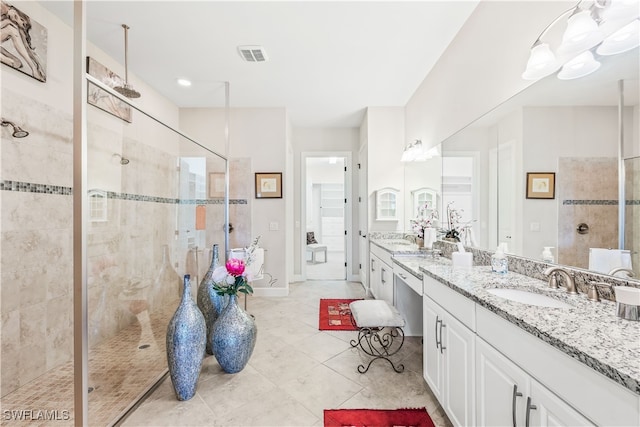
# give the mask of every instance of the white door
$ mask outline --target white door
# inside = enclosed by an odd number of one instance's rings
[[[358,175],[358,208],[359,230],[358,232],[359,236],[358,240],[359,244],[359,270],[361,282],[366,289],[369,285],[368,276],[369,269],[368,262],[368,257],[369,251],[367,233],[368,235],[368,207],[367,184],[367,144],[364,144],[359,153]]]
[[[475,359],[475,334],[469,329],[446,312],[441,328],[441,347],[444,360],[444,384],[443,389],[445,393],[444,407],[453,425],[467,426],[475,424]]]
[[[432,392],[439,401],[442,402],[443,372],[442,362],[443,358],[440,352],[439,344],[440,340],[440,323],[442,319],[439,307],[431,300],[427,296],[423,296],[423,375]]]
[[[476,339],[476,426],[525,426],[526,399],[529,395],[529,378],[527,374],[483,340]]]
[[[586,419],[578,412],[559,398],[545,387],[533,380],[531,382],[531,396],[528,405],[529,420],[526,425],[546,427],[549,426],[592,426],[593,424]]]

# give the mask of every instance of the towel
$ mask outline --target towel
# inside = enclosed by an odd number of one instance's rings
[[[629,250],[597,248],[589,248],[589,270],[607,274],[613,269],[618,267],[631,268],[631,259]]]

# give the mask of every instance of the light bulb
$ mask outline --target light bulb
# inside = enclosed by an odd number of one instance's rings
[[[640,44],[640,21],[637,19],[623,27],[606,38],[603,42],[597,49],[597,53],[601,55],[613,55],[625,52],[639,46]]]
[[[600,67],[601,63],[595,60],[591,51],[586,51],[566,63],[558,74],[558,78],[562,80],[568,80],[583,77],[596,71]]]
[[[558,49],[559,53],[568,55],[574,53],[593,47],[602,41],[603,36],[597,24],[592,17],[590,10],[585,10],[572,15],[568,20],[567,27],[563,35],[562,43]]]
[[[522,78],[526,80],[536,80],[551,74],[559,68],[559,65],[554,54],[547,43],[539,43],[532,47],[526,70],[522,75]]]

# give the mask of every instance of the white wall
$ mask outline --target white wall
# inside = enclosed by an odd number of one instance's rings
[[[540,32],[562,12],[575,5],[575,2],[555,1],[481,1],[463,27],[406,105],[406,141],[420,139],[429,147],[434,146],[480,116],[528,86],[532,83],[520,78],[526,65],[530,47]]]
[[[616,158],[618,154],[617,134],[618,130],[617,121],[618,114],[617,107],[525,107],[523,111],[523,126],[522,133],[523,149],[522,153],[523,173],[530,172],[551,172],[562,173],[558,169],[558,159],[562,157],[605,157]],[[523,248],[523,257],[540,258],[543,246],[557,246],[558,237],[559,211],[561,189],[556,188],[556,198],[552,200],[538,200],[524,199],[522,233],[520,233],[526,243]],[[541,229],[538,233],[530,231],[530,225],[533,221],[541,224]]]
[[[283,295],[287,292],[289,280],[288,273],[290,260],[283,249],[292,243],[287,236],[291,215],[287,210],[288,199],[292,197],[290,191],[292,171],[286,169],[290,156],[288,149],[288,119],[284,108],[239,108],[230,110],[229,136],[230,144],[227,155],[229,159],[240,158],[251,158],[252,175],[256,172],[283,172],[283,199],[252,199],[251,228],[251,236],[261,236],[260,245],[265,248],[265,271],[278,281],[270,286],[266,280],[255,283],[256,294],[270,294]],[[189,136],[207,143],[209,149],[225,154],[225,142],[223,133],[225,116],[223,109],[211,108],[185,108],[180,110],[180,126]],[[270,230],[270,223],[277,223],[278,230]]]
[[[368,159],[367,163],[368,193],[369,231],[379,231],[400,232],[404,231],[404,220],[405,216],[402,195],[404,191],[404,166],[400,160],[406,141],[404,133],[405,125],[404,107],[369,107],[367,113],[367,129]],[[400,191],[400,198],[398,202],[398,221],[375,221],[375,191],[386,187],[391,187]]]

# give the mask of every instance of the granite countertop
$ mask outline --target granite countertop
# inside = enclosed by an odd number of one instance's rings
[[[568,355],[618,383],[640,396],[640,322],[624,320],[615,315],[615,303],[606,300],[596,303],[589,301],[585,294],[569,295],[563,288],[555,289],[548,288],[546,282],[512,272],[502,276],[492,272],[490,266],[477,266],[467,270],[454,270],[449,259],[441,257],[434,260],[423,255],[417,256],[410,250],[388,250],[395,245],[381,245],[378,239],[375,244],[392,253],[394,263],[402,267],[408,272],[419,278],[426,274]],[[533,306],[504,299],[487,292],[487,288],[507,288],[524,290],[546,295],[569,304],[573,308],[554,308]]]

